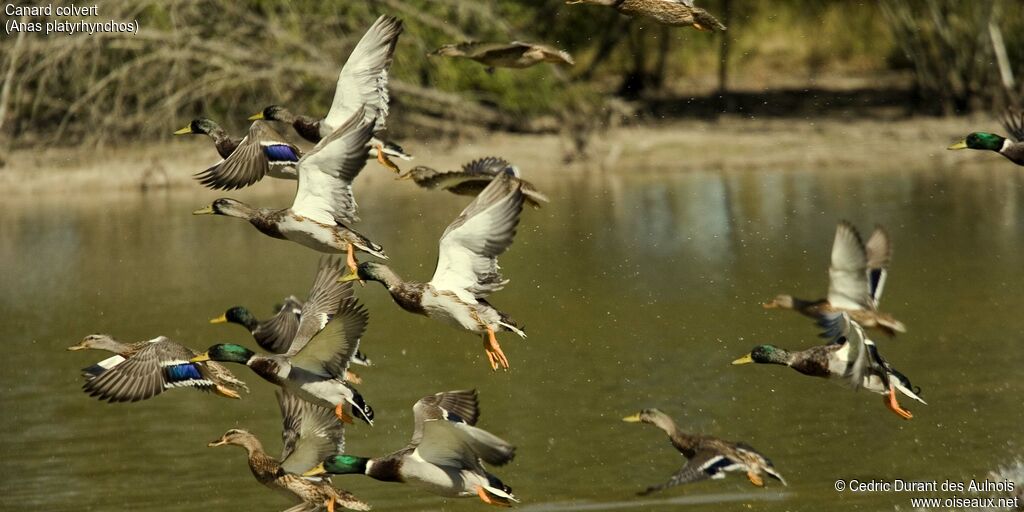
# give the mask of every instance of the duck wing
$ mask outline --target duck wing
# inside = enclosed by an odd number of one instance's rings
[[[323,329],[339,309],[343,300],[353,297],[352,282],[341,283],[337,281],[343,276],[343,266],[339,258],[323,257],[320,261],[318,270],[306,301],[302,306],[297,326],[293,337],[289,339],[286,349],[281,351],[293,355],[299,351],[319,332]]]
[[[157,395],[168,389],[180,387],[191,387],[206,391],[212,390],[217,384],[204,363],[192,363],[188,361],[197,354],[189,349],[162,336],[152,340],[132,356],[111,366],[94,378],[90,379],[82,387],[91,396],[111,402],[133,402],[147,399]]]
[[[501,174],[489,184],[445,231],[439,242],[439,253],[435,272],[429,283],[437,289],[451,291],[461,295],[468,293],[478,299],[501,289],[508,282],[500,275],[497,259],[513,242],[524,201],[520,181],[506,174]]]
[[[1007,109],[1002,118],[1002,124],[1007,131],[1010,138],[1016,142],[1020,143],[1024,142],[1024,110]]]
[[[414,422],[414,431],[411,443],[417,445],[421,442],[423,435],[423,426],[426,421],[435,420],[443,420],[471,425],[475,425],[479,417],[479,404],[477,391],[473,389],[442,392],[424,397],[417,401],[413,406]]]
[[[831,264],[829,270],[830,283],[827,299],[834,308],[857,310],[871,308],[870,288],[867,269],[867,255],[865,246],[857,230],[849,222],[841,221],[837,226],[831,256]]]
[[[867,266],[871,304],[874,309],[878,307],[887,277],[887,269],[890,263],[892,254],[892,245],[889,235],[883,226],[877,224],[866,244]]]
[[[282,440],[283,444],[282,468],[291,473],[300,474],[315,466],[329,456],[344,452],[344,424],[338,421],[332,410],[304,401],[288,391],[278,390],[277,397],[283,420]]]
[[[381,15],[368,30],[350,54],[339,75],[332,106],[321,124],[321,129],[333,130],[366,106],[365,119],[373,126],[372,131],[379,131],[385,129],[385,120],[388,114],[388,70],[392,62],[397,40],[403,29],[403,22],[394,16]]]
[[[343,301],[338,311],[310,341],[293,353],[288,354],[292,365],[297,366],[320,376],[344,380],[346,371],[359,346],[359,342],[368,324],[368,313],[355,297]]]
[[[738,468],[739,464],[722,454],[712,450],[702,450],[695,453],[682,468],[665,482],[656,486],[652,486],[638,494],[645,495],[680,485],[704,480],[712,478],[723,478],[726,471]]]
[[[834,355],[841,363],[845,363],[845,368],[838,369],[842,376],[848,379],[848,384],[855,389],[862,387],[865,379],[872,373],[884,373],[883,369],[871,355],[869,347],[874,347],[874,343],[868,338],[863,328],[845,312],[827,314],[819,319],[819,325],[825,329],[821,336],[830,339],[830,344],[840,345],[840,349]]]
[[[283,302],[281,306],[273,316],[265,321],[261,322],[253,333],[255,339],[260,347],[269,352],[277,354],[286,353],[296,336],[300,322],[300,317],[302,302],[290,295]]]
[[[436,419],[424,421],[422,431],[422,437],[413,454],[422,458],[426,461],[436,465],[470,468],[478,468],[480,460],[496,465],[502,465],[511,461],[515,454],[515,447],[504,440],[484,430],[466,423]]]
[[[372,135],[374,124],[364,118],[365,108],[361,108],[331,134],[324,138],[307,154],[298,163],[299,184],[291,209],[294,214],[328,225],[353,223],[358,221],[357,206],[352,190],[352,182],[366,165],[366,155],[369,148],[368,143]]]
[[[265,121],[255,121],[250,127],[248,135],[241,140],[233,152],[219,163],[194,175],[194,178],[206,187],[217,190],[233,190],[249,186],[265,177],[270,172],[272,167],[284,167],[296,165],[301,156],[301,151],[295,146],[289,143]]]

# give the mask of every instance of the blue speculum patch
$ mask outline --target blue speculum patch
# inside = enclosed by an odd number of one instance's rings
[[[297,162],[299,159],[296,153],[290,146],[281,144],[283,145],[275,145],[265,146],[264,149],[265,154],[270,161],[284,161]]]
[[[170,381],[175,381],[198,380],[202,379],[201,373],[196,365],[192,364],[181,364],[173,366],[169,366],[165,370]]]

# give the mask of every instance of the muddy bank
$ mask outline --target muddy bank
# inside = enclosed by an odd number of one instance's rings
[[[917,118],[895,121],[860,119],[765,119],[732,117],[703,121],[676,121],[615,129],[597,137],[591,144],[589,160],[562,165],[567,143],[558,136],[495,134],[455,142],[403,140],[402,145],[417,157],[413,162],[400,162],[401,166],[422,165],[447,169],[481,156],[498,155],[516,163],[528,176],[531,168],[562,168],[566,172],[630,172],[642,168],[646,171],[679,172],[698,170],[774,169],[819,167],[829,172],[856,172],[867,167],[921,167],[953,165],[967,166],[999,156],[968,152],[949,152],[944,149],[950,142],[973,130],[1003,131],[994,118]],[[190,176],[219,160],[211,143],[204,138],[192,137],[100,150],[89,148],[14,151],[0,172],[0,187],[10,194],[76,193],[118,190],[123,191],[197,186]],[[388,174],[372,162],[364,179],[389,179]]]

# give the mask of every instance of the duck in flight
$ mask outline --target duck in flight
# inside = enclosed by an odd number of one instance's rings
[[[193,176],[206,187],[217,190],[232,190],[247,187],[267,176],[280,179],[298,180],[296,165],[302,155],[300,149],[286,141],[283,137],[266,122],[257,121],[252,124],[247,135],[240,139],[231,138],[223,128],[210,119],[201,118],[191,121],[189,125],[175,132],[174,135],[193,134],[205,134],[211,138],[222,160],[216,164]]]

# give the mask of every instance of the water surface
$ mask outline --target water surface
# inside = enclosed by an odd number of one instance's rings
[[[531,511],[653,509],[799,511],[837,507],[853,510],[908,509],[910,496],[951,497],[955,494],[838,494],[832,488],[836,478],[934,480],[979,478],[1019,456],[1024,322],[1019,301],[1024,259],[1020,181],[1013,166],[995,159],[968,172],[936,168],[796,169],[678,173],[669,168],[607,174],[525,169],[554,202],[540,211],[526,210],[515,245],[500,261],[510,284],[491,301],[525,325],[530,338],[501,337],[512,371],[491,373],[478,338],[401,311],[375,282],[357,292],[372,314],[363,349],[375,360],[359,389],[378,412],[375,428],[359,424],[348,430],[348,452],[372,456],[402,447],[411,433],[411,404],[426,393],[472,387],[481,390],[482,426],[518,445],[516,461],[495,471]],[[181,390],[136,404],[103,404],[81,393],[79,370],[106,355],[63,350],[91,332],[106,332],[130,342],[165,335],[199,349],[221,341],[254,344],[243,328],[206,323],[232,305],[246,305],[262,317],[286,294],[305,295],[320,256],[297,245],[265,238],[240,220],[189,215],[218,194],[198,189],[138,194],[17,198],[0,205],[0,333],[7,349],[0,370],[2,392],[0,506],[36,510],[281,510],[290,502],[254,482],[238,447],[206,448],[228,428],[250,428],[274,454],[280,450],[280,419],[272,388],[242,367],[232,368],[253,390],[239,402]],[[907,324],[909,332],[895,340],[878,339],[882,353],[921,388],[929,406],[906,402],[916,418],[904,422],[885,409],[879,396],[852,391],[778,367],[733,367],[728,363],[761,342],[799,349],[818,343],[811,322],[790,312],[764,311],[759,303],[783,291],[814,299],[825,293],[829,246],[838,219],[849,219],[867,232],[877,222],[889,227],[896,249],[883,306]],[[386,248],[396,271],[410,279],[428,279],[434,267],[437,237],[469,199],[415,189],[382,174],[360,177],[361,230]],[[747,442],[771,457],[791,485],[754,489],[742,475],[680,487],[643,500],[633,493],[669,477],[683,462],[659,430],[618,421],[642,407],[659,407],[675,417],[684,429]],[[349,475],[335,480],[380,510],[483,510],[476,500],[446,500],[402,486]],[[259,205],[285,205],[291,197],[286,183],[231,194]]]

